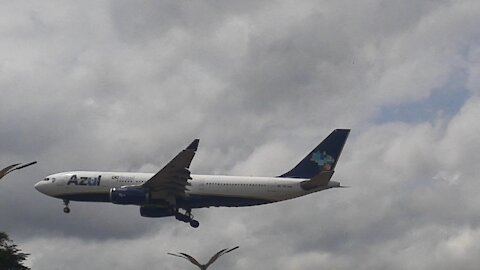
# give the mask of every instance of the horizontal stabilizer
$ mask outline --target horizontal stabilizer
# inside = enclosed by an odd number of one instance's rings
[[[302,189],[306,190],[310,190],[318,187],[327,186],[334,172],[335,171],[323,171],[318,174],[309,180],[301,182],[301,185]]]

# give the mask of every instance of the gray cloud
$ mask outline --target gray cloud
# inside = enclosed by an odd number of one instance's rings
[[[0,125],[0,163],[7,164],[19,161],[39,160],[39,165],[10,175],[0,183],[0,230],[8,232],[24,251],[32,254],[28,263],[35,269],[73,269],[114,267],[118,269],[147,268],[177,269],[187,264],[166,256],[165,252],[182,251],[207,259],[215,250],[239,244],[242,248],[218,261],[217,267],[231,269],[318,269],[318,265],[338,269],[471,269],[478,264],[479,239],[478,198],[478,125],[479,21],[480,5],[475,1],[426,1],[294,2],[206,1],[197,3],[148,1],[141,3],[111,1],[72,3],[53,1],[40,4],[6,3],[0,13]],[[44,196],[33,189],[33,184],[47,174],[74,169],[90,170],[151,171],[158,169],[194,138],[201,138],[200,149],[192,165],[193,172],[250,175],[277,175],[289,169],[335,127],[354,128],[334,176],[352,188],[328,191],[281,203],[249,208],[214,208],[194,211],[202,225],[197,231],[169,219],[147,219],[139,216],[138,208],[89,203],[72,203],[72,214],[64,216],[61,201]],[[384,120],[381,124],[375,122],[378,113],[390,106],[428,99],[430,94],[443,86],[455,87],[450,75],[459,71],[466,74],[466,87],[471,95],[457,114],[417,123]]]

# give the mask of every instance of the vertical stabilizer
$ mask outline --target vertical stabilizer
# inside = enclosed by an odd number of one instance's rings
[[[336,129],[299,163],[290,171],[280,176],[280,177],[299,178],[309,179],[324,171],[333,171],[336,165],[344,146],[350,132],[350,129]]]

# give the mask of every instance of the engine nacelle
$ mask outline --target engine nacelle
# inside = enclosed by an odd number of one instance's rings
[[[126,187],[112,188],[110,190],[110,199],[112,203],[117,204],[121,204],[126,205],[130,204],[135,205],[143,205],[149,203],[150,197],[148,192],[144,188],[136,186],[124,186]]]
[[[141,216],[146,217],[164,217],[171,216],[175,215],[174,210],[171,208],[163,208],[147,206],[144,206],[140,207],[140,212]]]

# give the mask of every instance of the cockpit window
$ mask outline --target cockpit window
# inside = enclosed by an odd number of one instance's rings
[[[49,178],[48,177],[43,180],[45,181],[49,181]]]

